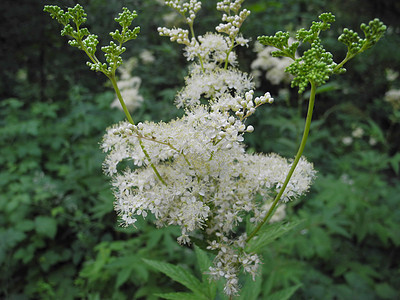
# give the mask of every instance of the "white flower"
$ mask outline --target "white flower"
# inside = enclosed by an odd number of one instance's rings
[[[352,135],[355,138],[361,138],[364,134],[364,130],[362,128],[358,127],[357,128],[353,130]]]
[[[400,108],[400,89],[392,89],[386,92],[384,97],[385,101],[390,103],[395,110],[399,110]]]
[[[233,91],[239,94],[243,94],[246,90],[250,90],[254,86],[249,76],[245,73],[239,72],[238,70],[230,68],[226,69],[215,67],[211,69],[207,69],[203,72],[197,65],[195,65],[190,75],[185,79],[186,85],[178,94],[176,100],[176,105],[179,107],[192,107],[200,104],[200,100],[202,97],[209,98],[217,98],[230,93],[227,92]]]
[[[392,69],[389,68],[385,70],[386,72],[386,79],[391,82],[391,81],[395,81],[398,77],[399,76],[399,72],[396,71]]]
[[[154,62],[155,61],[155,57],[153,55],[151,51],[144,49],[139,55],[140,59],[142,60],[144,64],[150,64]]]
[[[177,239],[180,244],[189,244],[192,233],[200,231],[209,248],[218,252],[209,273],[215,278],[225,278],[224,292],[228,295],[236,295],[239,290],[238,275],[241,269],[255,277],[261,261],[257,254],[244,252],[247,236],[238,230],[246,215],[254,215],[251,221],[257,224],[266,213],[266,205],[272,203],[275,192],[281,188],[290,169],[292,162],[276,154],[250,154],[245,151],[244,135],[254,131],[254,127],[246,121],[262,104],[274,102],[269,92],[261,96],[254,96],[252,77],[237,69],[236,55],[231,50],[235,45],[247,45],[247,40],[238,34],[238,30],[249,12],[245,10],[240,11],[242,0],[218,2],[218,9],[225,13],[217,30],[228,35],[209,33],[189,39],[189,31],[179,28],[159,28],[159,34],[169,36],[171,40],[185,45],[185,55],[189,61],[193,61],[185,81],[185,86],[176,97],[176,105],[185,109],[183,117],[167,122],[145,122],[134,125],[127,122],[122,122],[109,128],[102,143],[102,148],[107,154],[103,167],[106,174],[111,175],[115,201],[115,208],[125,225],[134,225],[138,216],[146,217],[149,212],[153,214],[159,227],[173,225],[180,226],[181,234]],[[312,164],[301,158],[282,196],[281,202],[293,200],[307,191],[315,175]],[[185,1],[171,0],[166,3],[186,17],[186,23],[192,24],[200,3],[195,0]],[[121,171],[120,162],[130,162],[134,166]],[[262,197],[264,201],[256,201],[257,197]]]
[[[270,46],[264,47],[258,42],[256,42],[254,47],[254,51],[257,52],[257,58],[253,61],[251,65],[252,73],[257,80],[261,76],[262,72],[260,71],[266,71],[265,76],[268,81],[275,85],[282,83],[288,84],[292,80],[292,76],[284,71],[293,61],[293,60],[287,57],[272,57],[271,52],[278,50],[275,48]]]
[[[343,137],[342,139],[342,143],[347,146],[351,145],[353,142],[353,138],[348,136],[347,137]]]
[[[369,142],[369,143],[371,146],[375,146],[378,142],[374,137],[370,137]]]

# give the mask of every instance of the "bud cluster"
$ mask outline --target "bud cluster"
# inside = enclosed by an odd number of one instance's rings
[[[69,8],[65,13],[60,7],[47,5],[44,7],[44,11],[48,12],[52,18],[54,18],[65,27],[61,30],[61,35],[66,35],[73,38],[68,43],[72,46],[84,51],[89,56],[90,60],[86,63],[92,70],[102,72],[108,76],[112,76],[115,74],[115,70],[122,64],[122,59],[120,55],[127,49],[121,45],[130,40],[137,38],[140,28],[136,27],[132,29],[129,28],[133,20],[137,15],[135,11],[131,11],[124,7],[123,10],[115,20],[122,27],[121,31],[117,30],[109,33],[118,44],[111,41],[109,46],[102,47],[101,50],[105,53],[106,61],[108,63],[102,63],[96,56],[98,42],[98,36],[90,33],[88,29],[80,26],[88,19],[83,7],[78,4],[73,8]],[[70,23],[70,19],[75,24],[75,30]]]
[[[229,14],[231,10],[232,11],[236,13],[240,10],[241,6],[241,4],[245,1],[243,0],[235,0],[232,4],[232,1],[230,0],[222,0],[217,3],[217,10],[222,11],[223,11]]]
[[[170,29],[165,27],[158,27],[158,31],[161,37],[162,36],[169,36],[171,41],[174,42],[176,41],[179,44],[183,44],[188,46],[192,44],[190,43],[189,38],[189,32],[190,31],[179,28]]]
[[[262,96],[254,98],[254,92],[255,91],[251,90],[247,92],[246,91],[244,99],[242,98],[237,98],[237,104],[232,108],[235,112],[235,115],[241,119],[245,119],[251,115],[255,112],[257,107],[263,104],[267,103],[271,104],[274,100],[271,96],[269,92],[266,93]]]
[[[190,0],[189,2],[185,2],[181,4],[182,1],[176,0],[168,0],[164,3],[168,6],[174,9],[180,13],[185,19],[188,24],[193,24],[196,14],[201,8],[201,2],[196,0]]]
[[[292,82],[292,87],[297,86],[299,87],[299,93],[304,92],[310,81],[314,83],[318,86],[326,83],[326,82],[333,73],[335,68],[337,65],[333,60],[333,55],[325,50],[321,43],[320,39],[316,38],[311,45],[311,48],[304,52],[302,57],[295,60],[291,65],[286,68],[287,71],[295,77]]]
[[[378,19],[373,19],[375,20],[370,21],[368,25],[364,24],[364,23],[360,25],[360,27],[364,33],[365,39],[360,38],[358,34],[352,30],[345,28],[342,33],[339,37],[338,40],[346,45],[348,49],[348,55],[353,56],[366,50],[373,46],[378,40],[382,37],[386,30],[386,26]]]
[[[222,21],[227,23],[220,23],[216,28],[216,32],[226,33],[229,37],[233,39],[238,35],[240,28],[245,20],[250,14],[251,13],[247,9],[243,9],[239,14],[231,16],[226,14],[223,14],[222,19]]]
[[[302,56],[296,59],[295,54],[300,42],[295,42],[290,45],[288,43],[290,34],[286,32],[278,32],[273,36],[262,36],[257,39],[264,45],[273,46],[280,50],[271,53],[274,56],[286,56],[291,58],[295,61],[285,70],[294,76],[292,83],[292,87],[299,86],[299,93],[303,93],[310,82],[317,87],[325,83],[332,74],[339,74],[347,71],[342,67],[345,63],[356,55],[371,47],[382,37],[386,30],[386,26],[378,19],[371,20],[368,25],[362,23],[360,28],[364,31],[365,39],[361,39],[354,31],[345,28],[343,32],[339,37],[338,40],[346,45],[348,49],[346,57],[340,64],[336,64],[331,53],[325,50],[319,36],[320,32],[329,29],[331,25],[335,20],[335,16],[330,13],[324,13],[319,16],[319,22],[314,21],[308,30],[304,28],[299,29],[296,34],[296,38],[300,41],[310,43],[311,48],[305,51]]]

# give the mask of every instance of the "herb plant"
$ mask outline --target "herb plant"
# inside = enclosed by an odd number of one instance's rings
[[[122,63],[121,55],[126,50],[123,44],[136,38],[140,27],[130,28],[137,12],[126,9],[115,19],[121,28],[109,33],[114,41],[102,48],[105,58],[103,63],[96,55],[98,37],[82,26],[86,20],[86,14],[80,4],[65,11],[56,6],[45,6],[44,10],[64,26],[61,34],[71,37],[69,44],[85,52],[91,61],[87,63],[91,70],[104,73],[111,82],[125,114],[127,120],[108,129],[101,146],[107,155],[103,165],[105,173],[111,177],[115,198],[115,208],[125,226],[134,225],[140,215],[145,218],[149,212],[154,215],[158,227],[177,225],[180,229],[179,243],[185,245],[196,244],[195,251],[202,272],[217,280],[224,278],[224,293],[231,298],[239,294],[239,275],[242,270],[256,280],[261,259],[259,254],[266,245],[296,226],[296,222],[269,224],[274,214],[285,203],[306,193],[316,175],[312,165],[302,156],[309,133],[317,89],[328,81],[331,76],[344,73],[344,63],[371,47],[385,34],[386,26],[377,19],[361,26],[366,38],[361,38],[353,31],[345,29],[339,39],[349,50],[341,63],[335,63],[332,54],[325,49],[319,36],[321,32],[329,29],[335,18],[331,13],[322,13],[309,29],[299,29],[296,34],[296,41],[289,44],[290,33],[278,32],[273,36],[259,36],[260,43],[278,48],[272,55],[289,57],[294,62],[285,70],[293,76],[292,87],[298,87],[301,94],[311,85],[304,131],[295,159],[289,160],[275,154],[247,153],[243,136],[256,130],[247,121],[261,105],[274,102],[269,92],[256,97],[251,76],[239,70],[236,47],[248,45],[249,40],[241,35],[240,28],[251,12],[242,8],[243,0],[222,0],[217,3],[217,8],[222,14],[221,23],[215,28],[217,33],[195,34],[194,21],[202,3],[196,0],[186,1],[170,0],[165,3],[183,16],[189,29],[159,27],[159,34],[185,46],[184,54],[191,64],[184,88],[178,92],[175,103],[186,110],[184,116],[169,122],[135,122],[125,105],[116,78],[116,70]],[[208,299],[216,297],[216,286],[206,280],[201,281],[181,267],[146,259],[148,264],[189,288],[193,293],[175,293],[159,295],[168,299]],[[311,48],[296,57],[300,43],[309,43]],[[121,171],[120,164],[128,160],[133,166]],[[290,297],[297,287],[285,291],[282,297]],[[212,265],[204,250],[215,255]]]

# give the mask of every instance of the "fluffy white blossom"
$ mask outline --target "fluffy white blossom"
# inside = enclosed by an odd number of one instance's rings
[[[188,31],[180,28],[172,29],[160,28],[159,32],[172,40],[185,45],[185,55],[189,61],[193,61],[185,81],[185,86],[176,97],[177,106],[186,109],[183,117],[167,122],[146,122],[135,124],[122,122],[109,128],[102,142],[102,148],[107,154],[103,167],[106,174],[112,177],[112,184],[116,200],[115,207],[124,225],[134,225],[139,215],[145,218],[149,212],[155,216],[157,227],[175,225],[180,227],[181,233],[177,240],[182,244],[190,243],[192,234],[202,233],[203,240],[208,243],[210,249],[218,252],[209,273],[215,278],[223,277],[226,281],[224,290],[227,295],[234,295],[239,292],[238,275],[241,269],[255,277],[261,261],[255,253],[247,253],[245,250],[247,235],[238,231],[238,226],[250,214],[252,223],[258,224],[273,201],[273,195],[282,187],[292,162],[276,154],[250,154],[245,151],[244,135],[255,131],[254,127],[248,123],[248,119],[261,105],[274,102],[269,92],[259,96],[254,95],[252,77],[237,69],[236,55],[232,49],[238,45],[247,45],[247,40],[240,36],[237,31],[249,12],[245,10],[240,11],[242,0],[218,2],[218,8],[226,13],[233,12],[230,16],[223,15],[223,21],[230,29],[221,29],[219,33],[207,33],[202,36],[189,38]],[[282,197],[281,202],[293,200],[307,191],[315,173],[311,164],[302,157]],[[199,7],[198,0],[185,1],[167,1],[169,5],[188,18],[187,23],[191,24]],[[133,167],[122,169],[126,162],[130,162]]]
[[[275,154],[247,154],[242,140],[246,127],[243,121],[228,110],[228,105],[213,103],[214,109],[200,104],[186,111],[186,116],[167,123],[163,122],[155,123],[149,122],[141,123],[135,126],[126,122],[117,125],[109,129],[104,139],[102,146],[105,151],[109,151],[104,164],[105,173],[113,175],[113,183],[116,200],[115,208],[126,225],[134,224],[138,215],[145,217],[149,211],[156,216],[158,226],[177,225],[181,227],[182,235],[177,240],[182,243],[190,242],[190,234],[196,230],[204,230],[207,236],[212,236],[218,233],[222,239],[227,240],[243,220],[244,215],[251,213],[260,217],[265,211],[263,205],[255,201],[256,195],[262,195],[265,204],[272,201],[271,194],[282,186],[291,165],[287,160]],[[222,274],[227,279],[226,292],[235,292],[237,288],[237,273],[239,266],[254,273],[259,262],[246,266],[240,257],[236,257],[227,243],[227,252],[220,252],[217,257],[213,275]],[[283,196],[283,202],[293,199],[307,191],[314,174],[311,164],[302,158]],[[166,184],[162,183],[153,171],[139,144],[144,146],[151,161],[155,166]],[[118,172],[118,164],[129,159],[137,168]]]
[[[364,130],[360,127],[355,128],[352,132],[352,136],[355,138],[362,138],[364,134]]]
[[[155,60],[155,58],[152,52],[148,50],[144,49],[139,55],[140,58],[144,64],[150,64],[154,62]]]
[[[386,71],[386,79],[390,82],[394,81],[398,78],[399,74],[399,72],[389,68],[388,68],[384,71]]]
[[[176,98],[176,103],[178,107],[189,107],[197,105],[201,103],[200,101],[202,97],[207,98],[217,98],[232,91],[239,94],[243,93],[254,87],[254,85],[249,75],[241,72],[236,69],[210,68],[203,72],[198,65],[194,65],[190,75],[185,78],[186,85],[178,94]]]
[[[270,46],[264,47],[259,42],[255,42],[255,52],[257,52],[257,58],[253,61],[251,65],[252,73],[259,83],[259,78],[265,71],[265,78],[273,84],[277,85],[281,83],[288,83],[292,80],[292,76],[284,71],[293,61],[293,60],[287,57],[272,57],[271,52],[278,50],[275,48]]]
[[[400,108],[400,89],[391,89],[386,92],[384,97],[385,101],[390,103],[395,110],[399,110]]]
[[[347,146],[351,145],[353,142],[353,138],[349,136],[345,136],[347,137],[343,137],[342,140],[341,140],[344,145]]]
[[[213,33],[207,33],[203,36],[199,36],[198,39],[199,42],[195,42],[189,45],[184,49],[185,55],[190,61],[194,60],[199,57],[200,57],[206,61],[217,63],[221,63],[226,60],[230,45],[230,41],[228,37]],[[230,59],[232,64],[236,62],[236,57],[232,51],[231,53],[232,57],[227,59]]]

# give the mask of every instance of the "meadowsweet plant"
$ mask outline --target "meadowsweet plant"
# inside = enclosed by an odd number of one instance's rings
[[[269,225],[275,211],[285,216],[281,205],[302,195],[307,191],[315,175],[313,167],[302,155],[309,131],[317,87],[325,83],[331,75],[344,73],[344,63],[370,47],[382,37],[386,27],[377,19],[362,27],[366,39],[360,39],[356,33],[346,29],[338,39],[348,47],[348,55],[341,63],[336,64],[331,53],[325,50],[319,37],[320,31],[328,30],[335,17],[329,13],[321,14],[319,22],[313,22],[309,30],[301,29],[296,34],[297,41],[289,43],[290,33],[279,32],[273,36],[265,36],[258,38],[262,44],[279,48],[273,55],[287,57],[293,61],[285,70],[293,75],[292,87],[298,86],[300,94],[311,84],[311,90],[304,134],[298,152],[292,161],[275,154],[248,154],[243,142],[245,134],[249,134],[256,129],[247,120],[263,105],[274,101],[269,92],[256,96],[252,77],[239,69],[235,47],[248,45],[249,40],[241,35],[240,28],[251,12],[242,8],[243,0],[222,0],[217,3],[217,9],[222,13],[221,22],[214,31],[201,35],[195,35],[194,22],[197,13],[201,8],[201,2],[196,0],[181,1],[170,0],[165,3],[184,18],[187,28],[158,28],[159,34],[184,46],[184,55],[191,64],[183,87],[176,96],[175,103],[185,111],[184,116],[169,122],[134,122],[121,95],[115,77],[115,71],[122,63],[121,55],[126,49],[121,45],[136,37],[140,28],[129,29],[136,14],[125,8],[116,20],[122,28],[109,34],[115,40],[102,49],[107,60],[103,64],[96,56],[97,37],[81,26],[85,21],[86,14],[81,6],[77,5],[65,12],[57,6],[46,6],[45,10],[65,27],[61,34],[71,36],[70,44],[86,52],[90,59],[88,65],[92,70],[102,72],[110,79],[128,120],[115,125],[108,129],[101,146],[107,154],[103,167],[105,173],[111,177],[115,198],[115,208],[125,226],[134,225],[139,216],[145,217],[150,213],[155,216],[157,226],[180,226],[181,234],[176,240],[181,244],[195,243],[215,254],[212,266],[206,271],[213,279],[225,279],[224,292],[231,298],[239,293],[239,275],[241,271],[248,273],[255,279],[262,259],[258,254],[269,241],[273,232],[275,238],[295,225]],[[215,294],[192,283],[196,280],[187,275],[191,280],[180,279],[201,299],[215,298]],[[312,45],[302,55],[296,56],[300,42]],[[121,171],[120,162],[130,160],[134,166]],[[163,271],[168,274],[173,268],[167,268]]]
[[[61,32],[61,36],[67,36],[71,38],[68,42],[71,46],[76,47],[86,53],[90,60],[86,63],[92,70],[104,73],[108,77],[112,83],[125,114],[129,115],[129,112],[122,97],[116,82],[116,71],[118,67],[122,65],[122,61],[121,54],[125,52],[126,48],[122,45],[131,40],[136,39],[141,27],[129,28],[137,15],[135,11],[130,11],[126,8],[123,8],[123,12],[114,20],[119,23],[121,28],[109,33],[114,41],[110,41],[109,45],[101,48],[107,61],[102,63],[96,55],[98,42],[99,44],[98,36],[89,32],[88,28],[82,26],[87,20],[87,15],[82,6],[78,5],[65,11],[57,6],[46,5],[44,11],[49,13],[53,19],[55,19],[64,26]]]

